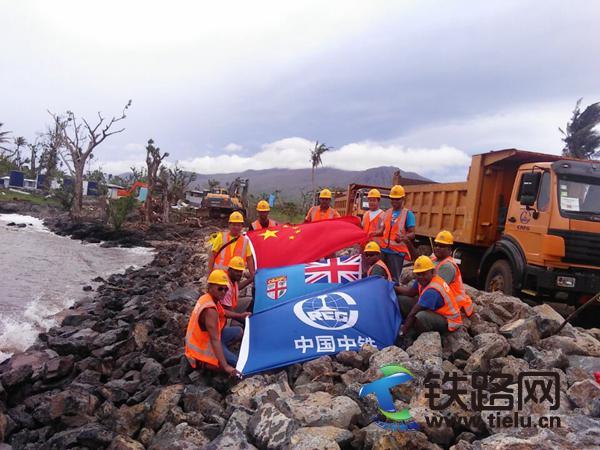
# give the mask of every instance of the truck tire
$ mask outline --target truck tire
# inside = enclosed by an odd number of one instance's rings
[[[514,295],[514,278],[512,269],[509,262],[504,259],[499,259],[492,264],[487,274],[485,284],[485,290],[489,292],[500,291],[507,295]]]

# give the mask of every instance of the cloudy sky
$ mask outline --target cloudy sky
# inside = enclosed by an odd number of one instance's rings
[[[308,150],[316,139],[336,148],[323,157],[326,166],[358,170],[383,165],[393,165],[443,181],[464,178],[471,154],[509,147],[556,153],[562,148],[557,126],[564,126],[579,96],[588,104],[600,100],[600,1],[391,1],[376,0],[234,1],[208,2],[190,1],[0,1],[1,85],[0,120],[8,130],[31,139],[49,120],[48,110],[59,112],[69,109],[84,117],[118,114],[128,99],[134,100],[122,134],[113,137],[98,149],[94,166],[115,174],[144,162],[146,140],[152,138],[185,168],[208,174],[275,167],[309,167]]]

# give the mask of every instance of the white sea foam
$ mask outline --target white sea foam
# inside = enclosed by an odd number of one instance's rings
[[[27,224],[29,229],[33,229],[36,231],[49,232],[48,228],[43,224],[43,220],[31,216],[16,214],[0,214],[0,223],[7,224],[13,222],[17,224]]]

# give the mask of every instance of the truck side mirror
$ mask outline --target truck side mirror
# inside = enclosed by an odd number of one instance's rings
[[[521,180],[519,191],[518,199],[520,204],[528,207],[533,206],[536,200],[539,188],[541,177],[541,172],[527,172],[522,175]]]

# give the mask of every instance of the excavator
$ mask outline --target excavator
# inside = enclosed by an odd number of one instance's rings
[[[244,178],[238,177],[230,183],[227,188],[215,187],[211,188],[204,196],[201,203],[200,210],[201,214],[214,218],[224,217],[228,217],[231,212],[236,211],[240,211],[246,217],[248,202],[248,194],[249,180]]]

